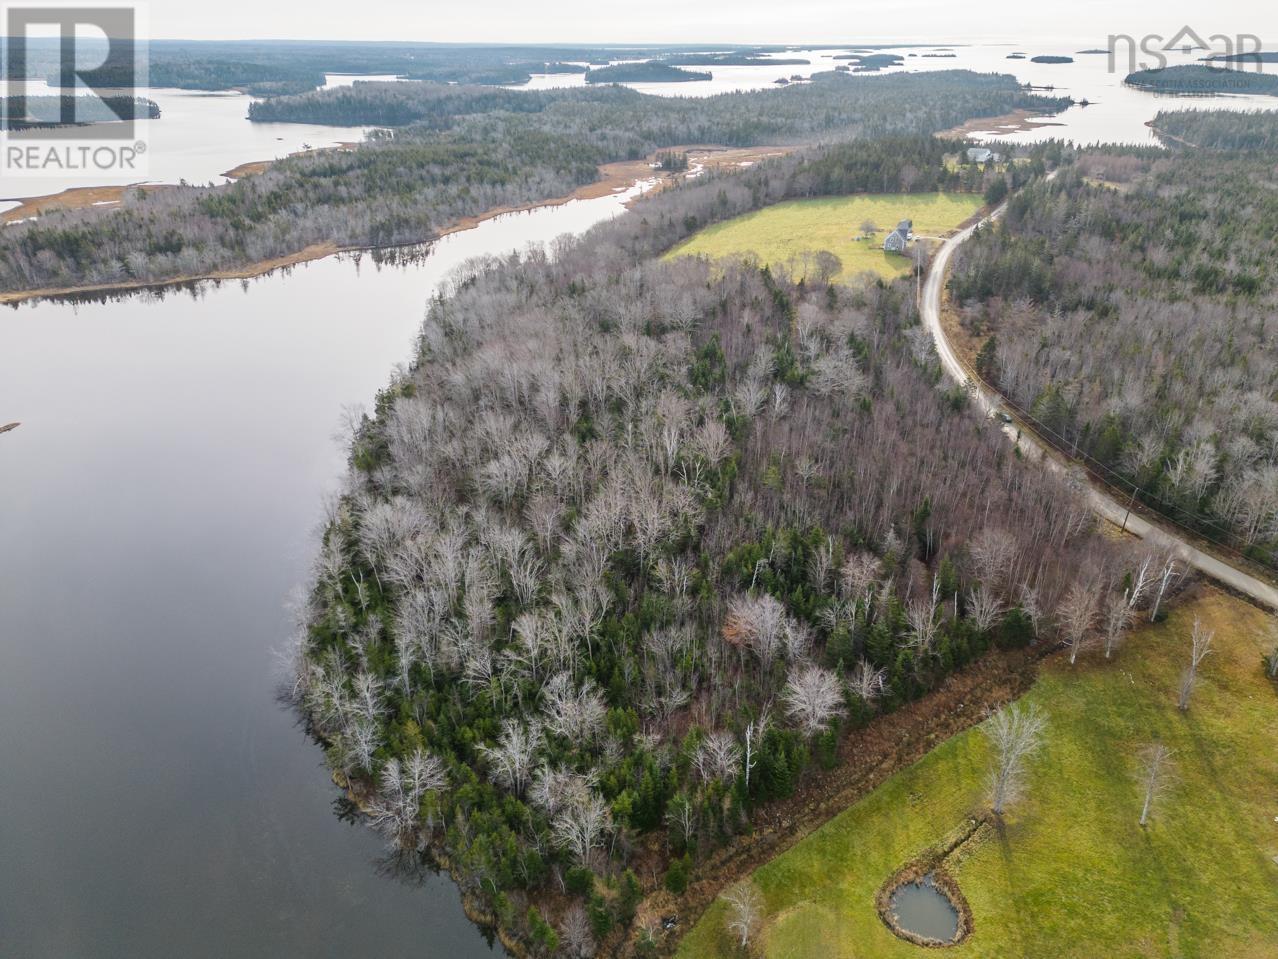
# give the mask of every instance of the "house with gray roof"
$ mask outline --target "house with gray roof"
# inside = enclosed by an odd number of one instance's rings
[[[886,236],[883,245],[884,251],[903,254],[906,250],[911,237],[912,227],[912,220],[906,219],[901,221],[895,229]]]

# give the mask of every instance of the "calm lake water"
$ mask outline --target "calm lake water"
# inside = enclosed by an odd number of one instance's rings
[[[244,162],[275,159],[303,149],[363,139],[369,128],[348,128],[306,124],[252,123],[247,120],[247,109],[253,98],[231,91],[211,92],[150,88],[137,92],[155,101],[162,111],[159,120],[137,120],[139,135],[147,141],[147,168],[144,176],[88,177],[78,173],[36,177],[7,175],[0,185],[0,199],[48,195],[73,187],[141,181],[164,183],[186,182],[197,184],[226,182],[223,173]],[[43,80],[28,82],[28,93],[33,96],[55,94]],[[0,81],[0,96],[6,87]]]
[[[1045,118],[1037,129],[1008,134],[984,131],[1008,142],[1031,142],[1058,137],[1084,144],[1098,142],[1157,143],[1146,124],[1161,108],[1278,109],[1278,98],[1261,96],[1161,97],[1124,87],[1127,64],[1110,73],[1108,56],[1078,54],[1088,44],[1048,41],[883,48],[903,56],[902,64],[869,76],[897,72],[960,69],[1011,74],[1020,81],[1039,87],[1053,86],[1057,94],[1090,101],[1089,107],[1073,107],[1057,117]],[[281,123],[250,123],[246,117],[251,98],[235,91],[207,92],[152,88],[138,92],[155,100],[162,110],[161,119],[138,121],[148,144],[146,180],[152,182],[224,183],[223,173],[246,161],[275,159],[306,148],[364,139],[369,129]],[[820,50],[798,48],[767,55],[770,60],[807,59],[806,65],[692,67],[712,74],[712,79],[682,83],[637,83],[626,85],[648,94],[676,97],[701,97],[728,92],[773,88],[778,77],[807,77],[848,62],[834,58],[850,51],[881,52],[849,47]],[[41,178],[11,177],[0,186],[0,199],[49,194],[76,186],[131,182],[138,177],[89,178],[73,174]],[[550,89],[585,85],[584,74],[543,74],[514,89]],[[343,87],[364,80],[397,80],[393,75],[361,76],[328,73],[324,87]],[[1074,64],[1033,64],[1029,58],[1042,53],[1074,56]],[[1172,64],[1197,62],[1203,52],[1167,54]],[[43,81],[30,81],[29,92],[36,95],[53,93]],[[1012,52],[1025,52],[1026,59],[1008,60]],[[1264,68],[1278,73],[1278,64],[1265,64]]]
[[[1105,37],[1092,42],[1034,41],[1023,43],[980,43],[953,45],[815,50],[797,49],[768,55],[773,59],[808,59],[809,65],[688,67],[713,74],[710,80],[679,83],[625,84],[644,92],[662,96],[699,97],[728,92],[772,88],[779,77],[807,77],[848,62],[833,58],[848,51],[898,53],[903,63],[868,75],[960,69],[1013,75],[1022,83],[1055,88],[1055,95],[1090,101],[1089,107],[1073,107],[1057,117],[1046,118],[1038,129],[1008,134],[985,133],[1008,142],[1034,142],[1053,138],[1068,139],[1080,144],[1103,142],[1145,144],[1158,142],[1145,124],[1161,109],[1278,109],[1278,98],[1265,96],[1163,97],[1128,88],[1122,82],[1129,71],[1124,55],[1120,70],[1110,73],[1108,55],[1080,54],[1079,50],[1105,47]],[[550,74],[534,76],[525,88],[544,89],[585,85],[583,74]],[[1168,52],[1168,65],[1197,62],[1206,52]],[[1035,64],[1029,59],[1040,54],[1073,56],[1073,64]],[[1024,52],[1025,59],[1008,60],[1013,52]],[[1265,70],[1278,71],[1278,64],[1265,64]]]
[[[345,461],[334,435],[343,405],[369,403],[395,364],[408,360],[426,300],[437,283],[466,259],[576,232],[622,211],[622,197],[614,196],[498,218],[442,240],[417,266],[375,268],[369,257],[324,260],[255,281],[92,304],[42,303],[0,311],[0,422],[21,421],[19,429],[0,435],[0,769],[0,957],[218,957],[413,956],[464,959],[490,955],[489,945],[461,912],[457,891],[447,877],[428,877],[423,888],[387,876],[382,842],[365,826],[340,820],[340,794],[327,777],[322,754],[273,697],[278,671],[273,652],[291,632],[287,598],[305,581],[324,495],[336,489]]]

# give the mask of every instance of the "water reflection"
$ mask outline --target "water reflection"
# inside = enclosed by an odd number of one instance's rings
[[[343,825],[321,751],[275,701],[274,650],[293,627],[284,600],[306,577],[323,496],[336,490],[345,457],[332,439],[343,406],[370,402],[396,364],[409,359],[425,304],[433,289],[465,260],[576,232],[621,210],[624,197],[616,196],[501,217],[441,240],[410,266],[351,256],[317,261],[254,281],[197,284],[186,289],[21,305],[0,315],[0,422],[21,421],[23,427],[0,436],[0,729],[0,853],[0,956],[305,957],[346,953],[474,959],[491,955],[490,945],[463,914],[453,882],[388,857],[382,840],[362,824]],[[392,867],[412,885],[379,877]]]

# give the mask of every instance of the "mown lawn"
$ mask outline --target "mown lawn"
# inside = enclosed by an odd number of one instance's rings
[[[1278,690],[1264,675],[1259,656],[1275,644],[1275,622],[1262,611],[1210,589],[1200,599],[1177,609],[1165,623],[1137,631],[1111,664],[1094,654],[1074,667],[1054,659],[1024,701],[1037,703],[1050,721],[1047,747],[1032,764],[1026,798],[1010,812],[1003,836],[992,834],[949,864],[973,911],[973,934],[965,943],[944,951],[957,959],[1120,959],[1126,957],[1253,959],[1278,955]],[[932,953],[896,939],[874,912],[875,891],[896,868],[945,835],[984,800],[985,747],[982,735],[972,730],[947,742],[754,874],[768,905],[762,952],[772,959],[922,957]],[[1140,789],[1133,781],[1139,747],[1158,738],[1175,749],[1176,779],[1147,829],[1139,827]],[[1207,658],[1189,714],[1176,711],[1175,692],[1195,615],[1216,632],[1215,652]],[[724,910],[719,900],[682,941],[678,955],[687,959],[740,955],[724,933]]]
[[[883,237],[903,219],[912,219],[916,235],[943,237],[977,212],[983,202],[979,196],[968,194],[923,193],[919,194],[872,194],[787,201],[708,227],[672,249],[666,256],[699,255],[722,258],[754,255],[767,265],[797,264],[801,276],[803,254],[826,250],[835,254],[843,262],[839,279],[845,281],[867,272],[889,279],[910,272],[911,258],[882,251]],[[868,220],[879,228],[873,239],[861,239],[861,224]]]

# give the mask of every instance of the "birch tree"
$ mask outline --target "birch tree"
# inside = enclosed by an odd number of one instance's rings
[[[1014,704],[994,714],[983,725],[983,730],[993,752],[993,761],[988,777],[989,794],[993,812],[998,816],[1002,816],[1007,806],[1019,798],[1023,790],[1027,760],[1043,746],[1047,721],[1035,705],[1025,706]]]
[[[784,690],[783,697],[788,715],[809,736],[822,732],[838,717],[843,714],[844,708],[838,680],[833,672],[815,665],[806,665],[793,670]]]
[[[1095,621],[1097,601],[1094,588],[1080,582],[1075,582],[1070,588],[1057,610],[1056,617],[1060,625],[1062,641],[1070,651],[1069,661],[1072,666],[1088,640],[1089,633]]]
[[[1131,623],[1133,608],[1130,602],[1130,593],[1120,596],[1114,592],[1106,608],[1103,637],[1104,657],[1109,660],[1121,644],[1126,630]]]
[[[1141,752],[1138,778],[1143,792],[1143,800],[1139,823],[1143,828],[1147,825],[1157,803],[1168,787],[1173,769],[1173,752],[1163,744],[1157,743],[1145,747]]]
[[[1188,710],[1191,698],[1198,679],[1198,671],[1201,663],[1212,651],[1212,642],[1214,638],[1214,632],[1206,630],[1202,625],[1198,617],[1195,617],[1191,638],[1190,659],[1187,667],[1181,676],[1178,700],[1178,709],[1184,713]]]
[[[612,821],[608,805],[595,791],[589,790],[584,796],[572,797],[555,817],[552,822],[552,830],[556,844],[567,851],[579,865],[590,867],[594,861],[596,852],[602,848],[605,839],[612,829]]]
[[[742,880],[731,887],[722,894],[728,907],[726,917],[727,929],[742,950],[748,949],[757,934],[763,918],[764,900],[757,887],[748,880]]]

